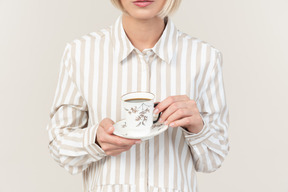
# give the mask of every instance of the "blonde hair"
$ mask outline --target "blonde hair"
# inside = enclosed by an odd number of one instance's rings
[[[176,11],[179,6],[181,2],[181,0],[166,0],[166,2],[163,8],[158,14],[159,17],[163,18],[171,14]],[[111,0],[112,4],[116,7],[120,9],[122,12],[126,12],[123,7],[121,3],[121,0]]]

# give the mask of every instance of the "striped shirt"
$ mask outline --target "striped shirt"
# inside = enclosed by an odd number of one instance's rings
[[[226,101],[223,81],[221,52],[207,43],[179,31],[169,18],[160,38],[153,48],[146,49],[141,52],[133,46],[126,35],[122,25],[122,16],[120,16],[113,26],[94,32],[89,33],[66,44],[61,61],[59,77],[55,96],[50,113],[50,117],[47,127],[49,138],[49,151],[51,155],[59,165],[72,174],[82,173],[83,183],[83,191],[88,192],[113,191],[126,192],[130,191],[197,192],[196,172],[211,172],[220,167],[229,150],[228,134],[229,114]],[[170,127],[164,132],[159,135],[135,145],[128,151],[124,152],[117,156],[108,156],[95,142],[98,125],[106,116],[116,122],[123,119],[123,110],[121,110],[121,95],[136,91],[147,91],[155,94],[155,102],[162,101],[169,96],[178,95],[186,95],[191,99],[195,100],[204,124],[203,130],[196,134],[190,133],[181,127],[175,128]]]

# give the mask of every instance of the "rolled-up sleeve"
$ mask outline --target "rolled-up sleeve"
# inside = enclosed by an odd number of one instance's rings
[[[72,78],[71,73],[73,72],[71,66],[73,61],[71,53],[71,45],[67,43],[61,60],[59,77],[54,100],[51,108],[49,121],[46,128],[48,132],[49,140],[48,148],[51,155],[57,163],[71,174],[76,174],[80,173],[87,168],[90,163],[97,161],[106,156],[105,152],[95,143],[97,129],[98,125],[97,124],[88,126],[89,116],[87,104],[75,82]]]
[[[229,150],[229,142],[227,129],[229,124],[229,113],[227,104],[226,99],[223,79],[222,66],[222,55],[220,51],[216,50],[214,66],[211,72],[208,80],[203,88],[198,100],[196,101],[202,119],[204,123],[204,127],[199,133],[195,134],[191,133],[184,129],[182,129],[187,143],[189,146],[192,154],[195,167],[196,171],[203,172],[212,172],[219,168],[227,155]]]

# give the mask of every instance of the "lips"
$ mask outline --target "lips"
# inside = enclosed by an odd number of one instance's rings
[[[134,5],[138,6],[139,7],[144,7],[148,6],[153,3],[153,1],[145,0],[136,0],[138,1],[133,1]]]

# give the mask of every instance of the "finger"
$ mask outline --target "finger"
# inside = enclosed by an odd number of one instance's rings
[[[112,125],[107,129],[104,128],[104,130],[105,130],[107,134],[112,135],[113,135],[113,133],[115,129],[113,125]]]
[[[105,152],[107,155],[112,156],[116,156],[124,152],[129,150],[131,148],[127,149],[123,150],[125,149],[113,150]]]
[[[172,127],[177,127],[182,126],[180,127],[185,127],[193,123],[193,119],[190,115],[190,117],[186,117],[172,122],[168,125]]]
[[[139,139],[130,139],[124,138],[114,135],[106,135],[105,141],[103,142],[107,143],[121,147],[124,147],[131,146],[137,143],[141,143],[141,140]]]
[[[172,122],[182,119],[186,117],[190,117],[194,114],[193,113],[191,109],[184,108],[180,108],[182,109],[179,109],[169,116],[167,120],[166,119],[166,124],[170,125]]]
[[[188,106],[191,106],[191,108],[194,114],[199,113],[198,107],[196,101],[194,100],[189,100],[188,102]]]
[[[197,119],[193,117],[185,117],[187,118],[183,118],[179,120],[172,122],[172,126],[170,127],[187,127],[192,125],[195,127],[191,130],[190,130],[191,132],[196,134],[200,132],[203,128],[203,122],[201,118],[202,117],[199,117],[199,121],[197,121]]]
[[[176,96],[170,96],[165,99],[156,106],[154,110],[154,114],[157,114],[163,111],[167,108],[173,103],[175,102],[189,100],[189,97],[185,95],[180,95]]]
[[[115,122],[108,118],[106,118],[102,120],[100,124],[100,125],[107,133],[112,134],[114,130],[114,127],[112,130],[111,126],[112,128]]]
[[[175,113],[176,111],[183,108],[187,108],[187,102],[185,101],[179,101],[181,102],[176,102],[171,104],[166,110],[164,110],[159,121],[160,123],[164,123],[164,121],[166,125],[166,122],[165,122],[171,114]]]
[[[134,145],[129,145],[125,146],[125,147],[112,144],[108,143],[105,143],[102,147],[102,148],[105,152],[109,151],[122,150],[126,150],[132,147]]]

